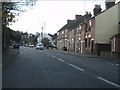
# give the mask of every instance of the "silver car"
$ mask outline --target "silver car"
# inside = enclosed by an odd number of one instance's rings
[[[37,46],[36,44],[36,49],[39,50],[44,50],[44,46],[42,44],[38,44]]]

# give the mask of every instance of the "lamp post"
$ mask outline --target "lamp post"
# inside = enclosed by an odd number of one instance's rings
[[[42,28],[41,35],[42,35],[41,39],[43,40],[44,36],[44,32],[42,31],[45,31],[45,21],[43,25],[43,23],[41,23],[42,25],[41,30]],[[40,24],[40,19],[39,22]]]
[[[43,39],[43,26],[42,28],[42,41]]]

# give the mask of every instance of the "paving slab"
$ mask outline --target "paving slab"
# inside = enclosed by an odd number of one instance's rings
[[[17,49],[13,49],[9,48],[4,54],[3,52],[2,59],[2,66],[3,66],[8,63],[12,60],[19,54],[19,50]]]

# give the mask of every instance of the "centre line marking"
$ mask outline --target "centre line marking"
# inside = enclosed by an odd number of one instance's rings
[[[55,58],[55,56],[53,55],[51,56]]]
[[[81,71],[84,71],[84,69],[78,67],[72,64],[68,64],[75,68]]]
[[[45,54],[49,55],[51,54],[47,53]]]
[[[59,60],[63,62],[64,62],[62,59],[58,58],[57,59]]]
[[[109,64],[113,65],[115,64],[111,63]]]
[[[120,86],[116,84],[105,79],[101,77],[97,77],[97,78],[102,80],[108,83],[120,88]]]

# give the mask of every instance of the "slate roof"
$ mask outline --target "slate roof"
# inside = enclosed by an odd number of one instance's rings
[[[85,14],[83,17],[83,18],[76,20],[71,21],[73,22],[68,23],[61,28],[58,32],[63,31],[66,29],[70,29],[71,30],[75,28],[80,24],[84,22],[86,20],[91,18],[91,14]]]
[[[69,29],[71,26],[71,24],[72,26],[75,21],[74,19],[72,22],[68,23],[61,28],[58,32],[63,31],[66,29]]]

